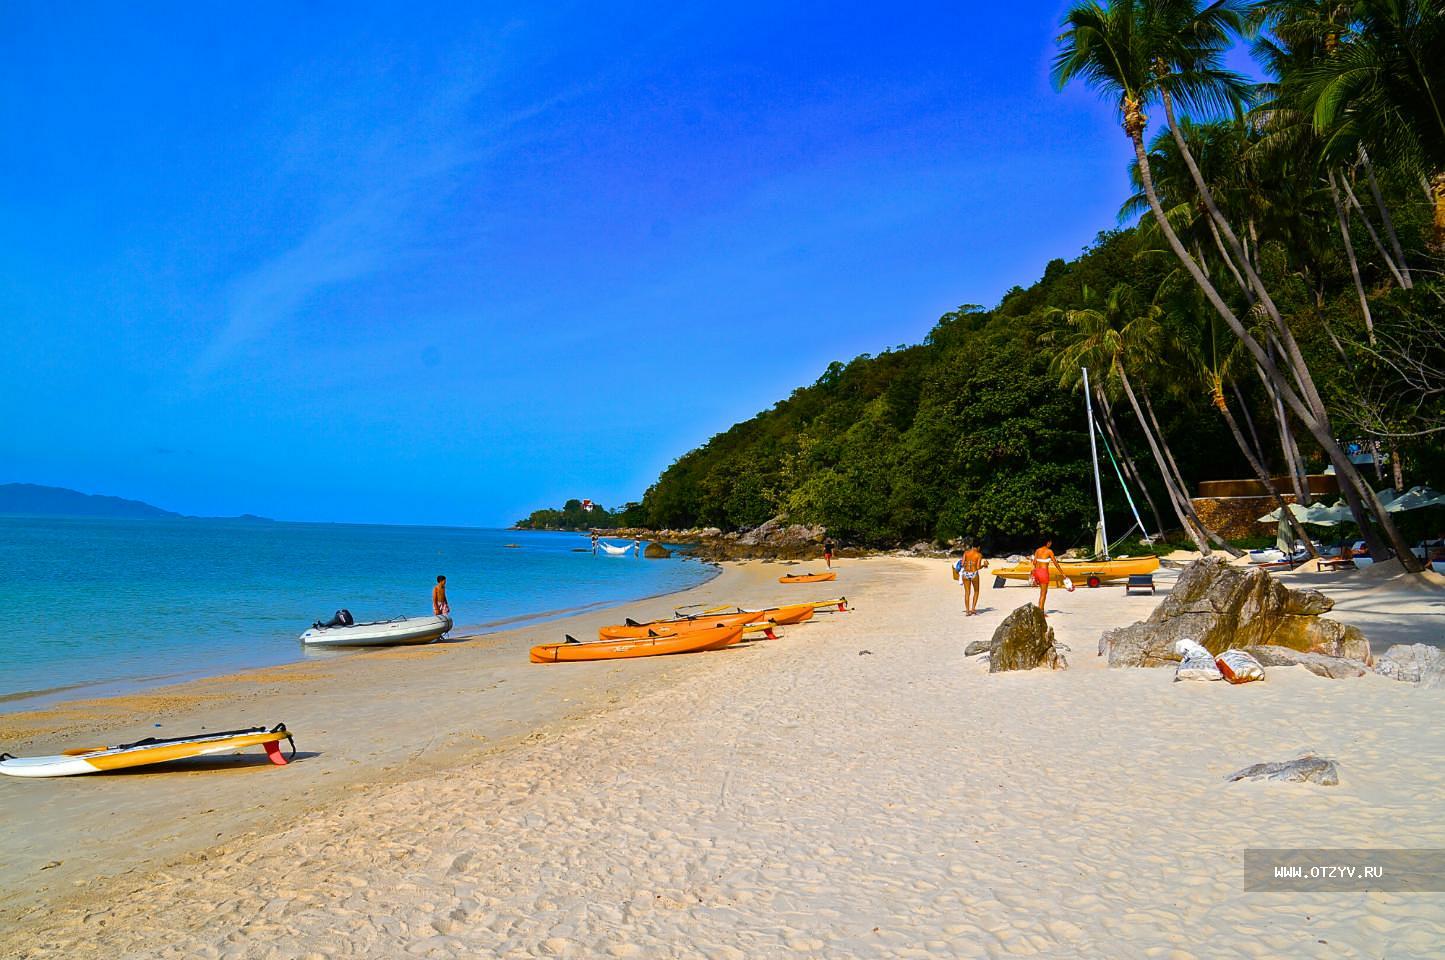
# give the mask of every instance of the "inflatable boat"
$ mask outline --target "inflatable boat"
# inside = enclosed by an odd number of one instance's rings
[[[453,623],[449,616],[440,615],[428,617],[399,617],[389,620],[338,626],[314,626],[300,635],[301,643],[313,646],[386,646],[430,643],[440,638],[452,628]]]

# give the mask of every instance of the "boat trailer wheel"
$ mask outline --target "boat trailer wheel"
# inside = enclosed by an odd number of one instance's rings
[[[1102,582],[1099,576],[1095,575],[1090,575],[1087,579],[1087,586],[1091,588],[1098,588]]]

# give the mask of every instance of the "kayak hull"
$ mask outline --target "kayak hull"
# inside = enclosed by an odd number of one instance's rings
[[[1050,563],[1051,585],[1060,585],[1064,576],[1077,583],[1088,583],[1092,576],[1102,582],[1122,580],[1134,575],[1150,574],[1161,568],[1157,555],[1132,557],[1121,557],[1106,561],[1060,559],[1063,574]],[[1032,565],[1027,562],[1008,567],[993,569],[988,572],[1006,580],[1031,581]]]
[[[812,583],[833,581],[837,579],[837,573],[832,571],[822,573],[790,575],[786,575],[779,578],[779,583]]]
[[[536,646],[530,649],[531,663],[579,662],[635,658],[698,652],[726,647],[739,641],[743,634],[743,625],[738,624],[657,636],[617,639],[606,639],[584,643],[556,643]]]
[[[432,617],[398,618],[394,620],[355,624],[345,627],[313,627],[300,635],[301,642],[310,646],[327,647],[353,647],[425,644],[439,639],[451,629],[453,624],[449,616],[441,615]]]
[[[731,613],[653,621],[640,624],[611,625],[599,628],[599,640],[639,639],[666,633],[674,635],[694,632],[717,627],[739,625],[749,622],[756,617],[752,613],[741,611]]]

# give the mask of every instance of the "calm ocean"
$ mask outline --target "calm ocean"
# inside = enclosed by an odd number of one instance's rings
[[[711,578],[714,568],[695,562],[597,556],[573,550],[588,545],[583,535],[461,528],[282,523],[229,520],[108,520],[0,518],[0,709],[21,709],[38,704],[33,693],[85,695],[168,680],[338,654],[303,649],[296,637],[313,622],[345,606],[359,621],[430,614],[430,592],[437,574],[446,574],[456,631],[678,591]]]

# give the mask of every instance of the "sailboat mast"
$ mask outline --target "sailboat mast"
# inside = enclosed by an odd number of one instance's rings
[[[1099,515],[1099,529],[1104,551],[1104,559],[1109,560],[1108,539],[1105,524],[1101,479],[1098,466],[1091,392],[1087,367],[1081,367],[1083,375],[1083,385],[1086,401],[1086,411],[1088,419],[1087,430],[1090,439],[1091,457]]]

